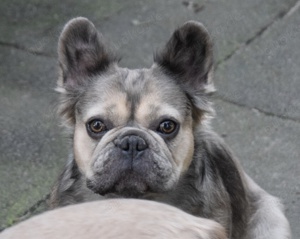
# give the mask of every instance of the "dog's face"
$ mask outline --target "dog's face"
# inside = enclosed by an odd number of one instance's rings
[[[85,18],[77,18],[66,24],[59,41],[59,60],[62,74],[59,83],[59,90],[62,94],[61,113],[72,130],[75,160],[82,174],[86,177],[88,187],[99,194],[115,193],[125,196],[139,196],[151,192],[164,192],[173,189],[180,177],[188,168],[193,158],[194,150],[194,129],[200,124],[210,107],[207,101],[207,93],[211,92],[213,88],[210,77],[212,69],[212,46],[207,32],[201,24],[194,22],[189,22],[176,30],[163,51],[156,56],[155,62],[150,69],[131,70],[119,67],[113,55],[105,47],[101,36],[96,30],[93,24]]]
[[[170,189],[179,177],[180,172],[187,168],[193,155],[193,138],[191,113],[187,108],[188,103],[186,97],[172,81],[168,84],[161,84],[161,74],[156,70],[144,70],[136,71],[112,67],[109,73],[96,77],[77,103],[74,142],[74,151],[77,164],[89,180],[89,186],[94,190],[100,193],[105,193],[110,191],[125,192],[130,193],[135,192],[158,191]]]

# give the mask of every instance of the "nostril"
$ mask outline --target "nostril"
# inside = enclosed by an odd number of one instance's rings
[[[139,151],[142,151],[146,149],[147,148],[147,144],[146,144],[145,140],[144,140],[141,138],[139,138],[137,144],[136,148],[138,152]]]
[[[121,141],[119,146],[122,150],[127,151],[129,150],[130,146],[129,145],[129,141],[128,137],[126,137],[121,140],[123,141]]]

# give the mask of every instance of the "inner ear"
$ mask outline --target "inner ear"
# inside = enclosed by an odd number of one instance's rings
[[[168,73],[175,77],[180,84],[188,91],[194,92],[197,91],[205,92],[212,83],[210,76],[213,66],[212,41],[206,29],[201,23],[193,21],[189,21],[175,31],[163,50],[155,56],[155,62]]]
[[[63,85],[69,85],[73,86],[79,84],[87,78],[102,72],[113,62],[116,60],[115,56],[111,53],[108,50],[104,45],[102,36],[96,29],[92,22],[87,19],[82,17],[73,19],[67,23],[62,32],[59,39],[58,50],[58,57],[60,66],[62,71]]]

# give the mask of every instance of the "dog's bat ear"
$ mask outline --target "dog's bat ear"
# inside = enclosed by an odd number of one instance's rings
[[[78,17],[71,20],[67,23],[62,32],[59,39],[58,50],[58,55],[59,63],[62,73],[62,87],[74,87],[81,83],[89,77],[100,73],[106,69],[111,63],[115,61],[115,57],[104,47],[102,35],[98,32],[92,22],[87,19],[82,17]]]
[[[173,34],[163,50],[155,55],[154,61],[166,72],[174,78],[178,82],[197,106],[197,96],[202,96],[215,91],[212,80],[213,64],[212,41],[207,30],[201,23],[194,21],[189,21],[177,29]]]

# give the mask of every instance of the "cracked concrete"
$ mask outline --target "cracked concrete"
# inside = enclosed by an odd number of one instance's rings
[[[43,56],[55,58],[55,55],[51,55],[41,51],[39,51],[35,49],[29,49],[25,47],[15,43],[3,42],[0,41],[0,46],[6,47],[10,47],[15,49],[24,51],[31,54],[39,56]]]
[[[222,88],[222,92],[219,93],[222,98],[232,102],[237,102],[241,105],[245,105],[251,108],[255,108],[265,113],[276,115],[283,118],[288,118],[296,121],[300,120],[299,108],[300,104],[300,100],[298,90],[300,86],[299,76],[300,72],[296,66],[300,64],[299,53],[295,50],[298,46],[298,41],[300,34],[300,30],[299,26],[300,20],[298,11],[282,20],[277,21],[267,29],[263,35],[255,39],[252,44],[246,46],[239,51],[230,59],[220,66],[216,74],[216,83],[218,88]],[[293,64],[296,70],[286,70],[293,68]],[[237,69],[232,72],[232,68]]]
[[[241,104],[240,102],[236,102],[232,100],[228,99],[227,99],[223,97],[217,93],[215,93],[214,98],[222,101],[228,103],[235,105],[239,107],[248,109],[250,110],[254,110],[262,114],[267,116],[271,116],[279,118],[285,120],[287,120],[300,123],[300,119],[296,118],[293,118],[282,115],[278,115],[270,112],[264,111],[260,109],[251,107],[245,104]]]
[[[298,1],[295,5],[290,8],[277,12],[279,13],[275,16],[276,17],[269,22],[265,24],[267,25],[261,27],[258,31],[243,43],[241,44],[228,55],[221,59],[216,63],[216,68],[222,63],[227,61],[240,50],[245,47],[249,45],[255,40],[259,37],[263,35],[273,24],[279,20],[281,20],[285,17],[289,16],[290,15],[295,11],[297,10],[299,3]]]
[[[229,0],[198,0],[193,1],[167,0],[142,1],[88,0],[75,4],[71,1],[55,1],[50,4],[46,0],[38,1],[31,0],[22,2],[15,0],[5,0],[0,3],[0,61],[0,107],[3,113],[0,117],[1,130],[0,139],[0,180],[5,183],[0,183],[0,228],[4,228],[22,219],[45,210],[48,193],[67,156],[67,142],[55,116],[56,95],[53,90],[57,76],[56,49],[58,35],[67,20],[78,15],[90,18],[109,41],[111,48],[118,51],[123,58],[120,65],[132,68],[151,66],[153,52],[164,45],[174,28],[188,20],[198,20],[206,25],[214,40],[216,65],[215,82],[218,92],[213,98],[218,117],[212,123],[240,159],[246,171],[261,185],[268,191],[282,199],[285,205],[295,239],[300,236],[300,152],[299,148],[300,134],[300,67],[300,27],[300,1],[292,0],[255,0],[251,1]]]

